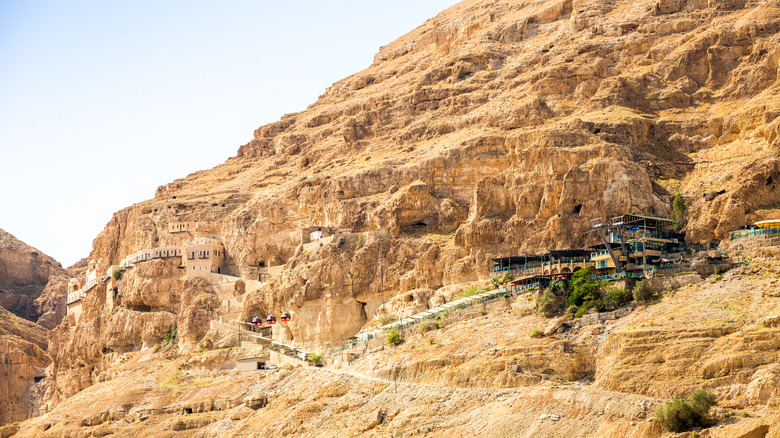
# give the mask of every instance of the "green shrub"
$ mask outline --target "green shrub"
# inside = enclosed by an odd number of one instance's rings
[[[606,295],[604,296],[603,301],[607,309],[611,310],[615,310],[631,300],[632,294],[625,290],[621,289],[614,288],[607,291]]]
[[[461,296],[463,297],[467,297],[475,295],[478,293],[478,290],[476,286],[472,287],[470,287],[465,289],[462,293]]]
[[[378,322],[380,326],[384,325],[389,324],[398,320],[398,317],[394,314],[390,314],[386,312],[383,312],[378,318]]]
[[[510,274],[507,272],[502,275],[500,282],[502,285],[512,281],[514,280],[514,277]]]
[[[312,365],[318,366],[322,366],[321,361],[324,355],[323,353],[309,353],[307,357],[308,361],[312,363]]]
[[[569,306],[564,314],[571,317],[574,317],[579,309],[579,307],[575,306]]]
[[[684,198],[678,193],[675,197],[673,201],[673,206],[671,215],[671,219],[676,222],[673,227],[675,231],[679,231],[684,221],[686,210],[686,206]]]
[[[587,308],[583,306],[584,307],[580,307],[576,312],[574,316],[576,318],[581,318],[586,314],[588,314],[588,310]]]
[[[537,308],[540,313],[547,317],[550,317],[559,314],[565,308],[565,297],[558,294],[559,290],[554,285],[545,289],[543,293],[537,297]]]
[[[655,295],[656,291],[652,287],[647,280],[642,280],[637,282],[633,290],[633,299],[639,302],[645,303],[651,299]]]
[[[539,338],[544,336],[544,332],[543,331],[539,329],[535,329],[530,333],[530,337],[535,338]]]
[[[698,389],[691,394],[689,401],[696,412],[702,417],[706,418],[711,407],[717,406],[717,398],[714,393],[702,389]]]
[[[699,389],[693,392],[691,396],[687,401],[677,396],[660,407],[655,412],[655,419],[661,423],[669,432],[681,432],[696,426],[701,426],[705,427],[709,425],[710,421],[708,414],[711,407],[717,405],[716,395],[708,391]]]
[[[122,275],[122,270],[118,267],[112,271],[112,277],[114,281],[118,281],[121,279]]]
[[[496,277],[492,277],[491,280],[492,285],[496,288],[500,285],[501,278],[497,276]]]
[[[714,270],[714,272],[716,275],[720,275],[724,274],[727,270],[723,268],[718,268]]]
[[[361,233],[358,236],[356,243],[356,248],[360,248],[365,242],[366,238],[365,234]]]
[[[391,347],[394,347],[401,343],[403,340],[401,337],[399,332],[394,328],[392,328],[386,333],[385,338],[387,345]]]
[[[168,342],[173,343],[174,341],[177,337],[177,326],[175,322],[174,322],[171,327],[168,334],[165,336],[164,340]]]
[[[433,330],[433,325],[430,325],[426,322],[422,322],[419,326],[420,332],[421,334],[425,334],[428,331]]]

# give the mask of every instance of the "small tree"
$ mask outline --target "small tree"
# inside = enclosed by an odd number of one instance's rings
[[[570,285],[572,292],[569,296],[568,301],[571,306],[580,306],[589,301],[593,301],[599,298],[599,286],[596,282],[592,281],[593,271],[591,267],[586,267],[575,272],[571,278]]]
[[[122,276],[122,272],[120,268],[118,267],[112,271],[112,277],[114,281],[118,281],[120,280]]]
[[[647,280],[642,280],[637,282],[633,290],[633,296],[636,301],[640,302],[645,303],[651,299],[655,295],[656,291],[652,287]]]
[[[671,219],[675,221],[674,229],[677,231],[683,226],[686,210],[686,206],[684,198],[679,193],[674,197],[672,208]]]
[[[392,328],[386,333],[385,337],[387,345],[391,347],[394,347],[401,343],[403,340],[401,337],[399,332],[394,328]]]

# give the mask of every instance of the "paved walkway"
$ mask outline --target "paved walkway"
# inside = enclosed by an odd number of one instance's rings
[[[357,333],[358,343],[362,343],[381,335],[387,330],[394,328],[399,329],[406,328],[412,325],[422,322],[427,319],[432,320],[436,319],[439,315],[448,313],[459,308],[463,309],[484,301],[495,299],[509,292],[505,289],[495,289],[490,291],[477,294],[470,296],[457,299],[441,305],[398,320],[392,323],[380,326],[372,330]]]

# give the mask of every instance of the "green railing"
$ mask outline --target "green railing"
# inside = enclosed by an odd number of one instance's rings
[[[510,294],[509,290],[502,288],[496,290],[492,293],[481,297],[475,300],[461,302],[454,306],[432,312],[420,318],[405,317],[401,319],[399,324],[392,327],[399,330],[403,330],[425,321],[434,320],[441,316],[445,316],[453,311],[466,309],[478,304],[482,304]],[[366,334],[363,338],[344,344],[329,351],[327,357],[379,337],[383,335],[387,330],[380,331],[379,330]]]
[[[741,230],[735,231],[730,233],[730,239],[735,240],[752,237],[761,236],[767,235],[780,234],[780,228],[758,228],[760,229]]]

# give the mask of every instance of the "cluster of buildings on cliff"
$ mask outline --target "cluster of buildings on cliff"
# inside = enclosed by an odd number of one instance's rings
[[[512,290],[526,290],[549,285],[553,281],[568,279],[575,272],[588,266],[597,272],[597,279],[614,279],[624,277],[648,277],[661,273],[672,273],[684,271],[696,271],[703,274],[730,267],[732,262],[714,246],[702,247],[691,247],[685,244],[683,236],[677,233],[674,220],[631,214],[626,214],[607,221],[600,219],[592,220],[592,226],[585,232],[597,235],[602,243],[585,248],[554,250],[539,254],[531,254],[492,258],[491,272],[494,276],[508,274],[514,279],[511,283]],[[731,235],[731,240],[756,235],[780,234],[780,221],[762,221],[745,230],[734,231]]]
[[[186,278],[204,278],[209,279],[214,275],[224,275],[226,254],[224,244],[216,238],[197,237],[184,244],[161,247],[138,251],[122,259],[118,265],[109,266],[104,275],[99,277],[97,269],[101,262],[90,261],[83,281],[73,277],[69,282],[66,303],[68,313],[74,313],[77,320],[81,315],[82,301],[88,293],[102,282],[106,284],[106,301],[112,308],[117,295],[117,279],[114,271],[121,272],[139,263],[160,259],[178,259],[182,260],[179,266],[184,272]],[[330,243],[335,238],[350,233],[350,230],[327,227],[316,226],[302,228],[300,238],[305,250]],[[168,224],[168,234],[185,233],[195,233],[197,226],[196,222],[177,222]],[[260,262],[257,268],[258,280],[262,282],[279,274],[283,266],[268,267],[265,262]]]

